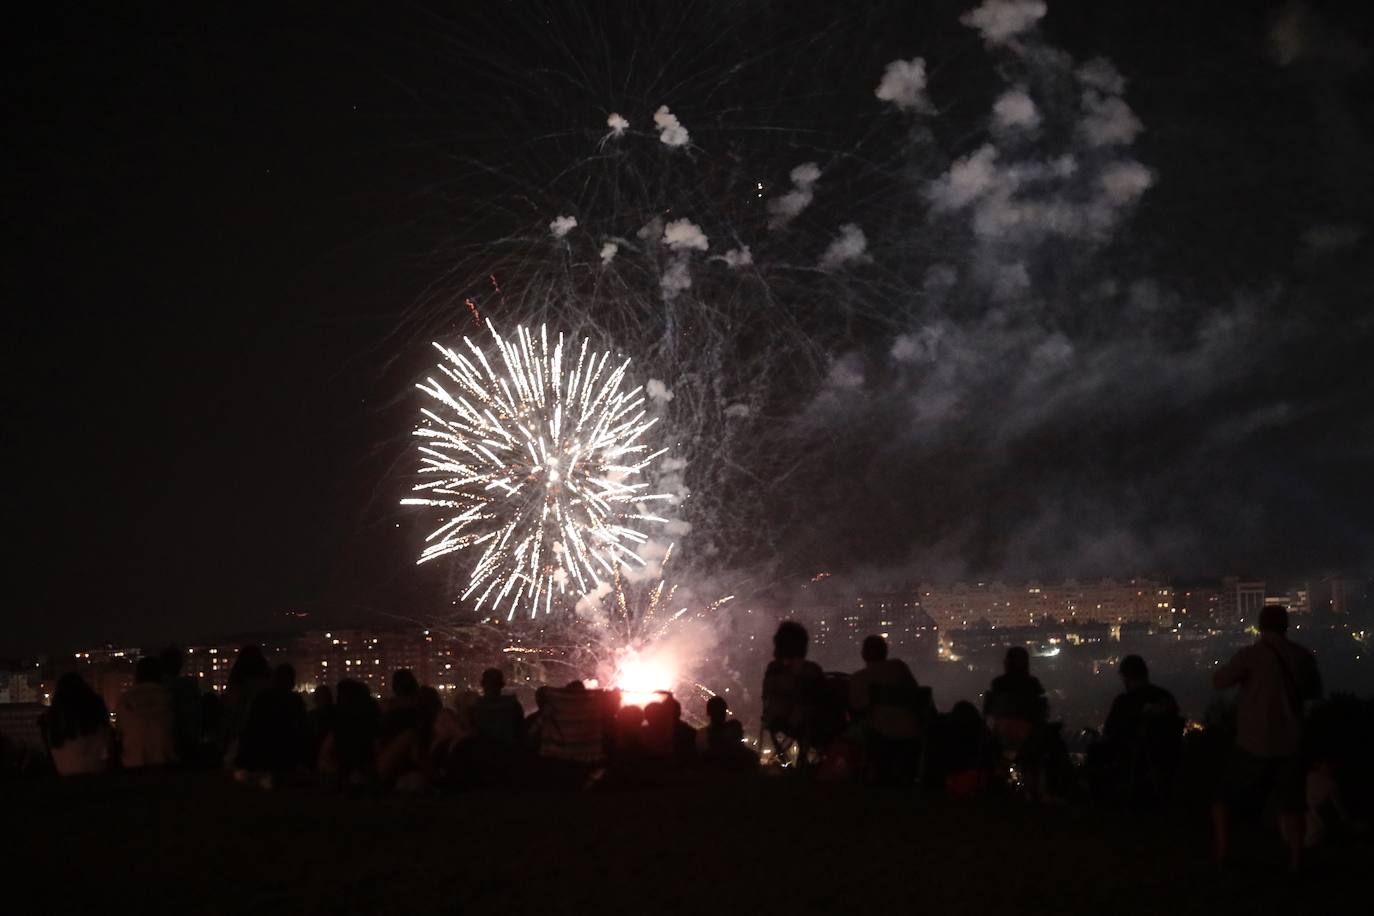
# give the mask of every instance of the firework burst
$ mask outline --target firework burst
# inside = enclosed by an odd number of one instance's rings
[[[421,439],[420,481],[403,504],[438,508],[446,513],[427,538],[419,563],[460,551],[473,554],[468,585],[460,597],[511,619],[523,608],[532,616],[553,611],[555,599],[594,592],[623,565],[644,565],[636,549],[649,540],[643,526],[667,521],[649,508],[675,499],[671,494],[651,493],[645,471],[668,450],[651,451],[643,440],[657,420],[648,417],[642,387],[624,391],[629,360],[613,365],[610,353],[590,351],[587,339],[572,353],[561,334],[551,344],[546,325],[536,335],[522,325],[512,340],[503,339],[487,321],[495,351],[491,356],[469,337],[460,349],[433,344],[443,356],[438,372],[417,387],[431,399],[414,434]]]
[[[678,586],[661,576],[636,588],[617,572],[611,592],[603,600],[604,619],[597,619],[592,644],[598,679],[622,691],[626,702],[641,704],[660,691],[677,691],[684,687],[705,691],[695,679],[706,660],[704,656],[718,638],[715,613],[735,597],[727,594],[704,605],[677,604]],[[672,557],[671,546],[662,561],[661,568],[666,568]]]

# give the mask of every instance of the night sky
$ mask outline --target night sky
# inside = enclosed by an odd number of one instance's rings
[[[81,642],[185,639],[286,625],[288,611],[328,624],[422,617],[441,608],[442,577],[415,574],[417,532],[396,506],[414,405],[405,394],[426,353],[397,352],[407,319],[445,273],[444,251],[466,231],[463,199],[499,190],[459,165],[455,149],[497,158],[507,137],[599,116],[547,106],[509,89],[509,73],[545,66],[538,4],[459,3],[391,8],[150,5],[105,13],[53,6],[11,24],[4,71],[7,347],[5,415],[10,536],[0,657]],[[1118,410],[1148,418],[1147,432],[1109,428],[1095,449],[1051,423],[1011,445],[962,498],[966,515],[1013,503],[1027,538],[1063,539],[1051,515],[1102,512],[1103,494],[1123,493],[1121,523],[1154,553],[1122,572],[1298,574],[1369,567],[1374,559],[1374,380],[1368,351],[1374,339],[1374,19],[1365,3],[1105,4],[1053,1],[1042,31],[1077,58],[1108,55],[1130,82],[1125,96],[1146,127],[1134,151],[1158,175],[1118,256],[1188,301],[1220,302],[1238,288],[1282,302],[1263,312],[1259,335],[1279,344],[1233,384],[1208,387],[1205,407],[1164,397]],[[950,507],[930,504],[935,522],[904,527],[910,505],[828,486],[840,456],[802,473],[828,519],[869,558],[830,556],[841,565],[918,563],[924,548],[947,568],[1070,575],[1078,566],[950,521]],[[801,92],[784,103],[798,119],[836,99],[808,94],[831,73],[871,93],[884,61],[925,52],[946,35],[962,43],[931,82],[937,90],[989,65],[956,19],[967,4],[896,4],[835,31]],[[823,32],[834,4],[759,4],[759,45]],[[918,458],[900,451],[866,469],[873,480],[917,460],[955,473],[966,458],[947,442]],[[628,73],[636,25],[587,47]],[[1298,11],[1299,51],[1275,51],[1275,16]],[[721,4],[699,3],[686,45],[714,31]],[[1068,460],[1091,485],[1086,495],[1047,470]],[[1245,427],[1214,448],[1195,447],[1229,419]],[[1029,486],[1058,500],[1054,512],[1019,495]],[[647,60],[666,49],[660,33],[635,50]],[[500,75],[480,64],[495,57],[507,62]],[[1191,537],[1161,535],[1196,523]],[[953,549],[932,546],[951,530]],[[800,538],[798,564],[813,562]]]

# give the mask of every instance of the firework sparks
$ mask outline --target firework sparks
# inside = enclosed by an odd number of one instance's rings
[[[621,691],[623,702],[639,705],[652,700],[660,692],[678,690],[684,686],[699,688],[692,677],[703,661],[703,654],[714,644],[717,634],[712,615],[735,596],[724,596],[702,606],[676,606],[678,587],[661,577],[655,582],[632,592],[622,576],[616,575],[612,592],[603,599],[604,620],[599,620],[593,652],[598,658],[598,678]],[[671,561],[671,546],[661,562],[664,568]]]
[[[643,565],[636,548],[649,541],[643,525],[667,522],[649,507],[675,498],[671,494],[652,493],[644,472],[668,450],[651,451],[643,440],[657,420],[648,417],[642,388],[624,391],[629,360],[613,366],[610,352],[590,352],[588,339],[573,353],[560,334],[551,344],[546,326],[536,334],[521,326],[512,340],[503,339],[487,321],[496,353],[490,355],[468,337],[462,349],[433,344],[443,356],[439,371],[417,387],[431,399],[414,434],[421,439],[421,481],[403,504],[443,509],[446,515],[428,536],[419,563],[460,551],[475,555],[463,600],[475,597],[475,610],[487,607],[512,619],[521,608],[532,616],[552,611],[556,597],[592,593],[623,565]]]

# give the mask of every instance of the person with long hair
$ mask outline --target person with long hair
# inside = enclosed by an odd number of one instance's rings
[[[105,772],[109,764],[111,736],[110,718],[105,703],[76,672],[62,675],[57,683],[49,709],[41,717],[40,726],[57,772],[64,776]]]

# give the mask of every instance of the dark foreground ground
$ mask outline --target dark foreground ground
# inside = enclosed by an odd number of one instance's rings
[[[0,784],[0,873],[5,872],[0,910],[17,914],[88,912],[256,914],[413,913],[742,913],[788,916],[804,912],[1054,914],[1366,913],[1374,883],[1374,858],[1370,845],[1332,849],[1313,857],[1309,873],[1296,883],[1278,869],[1278,846],[1255,836],[1242,847],[1251,863],[1221,874],[1206,865],[1207,828],[1200,812],[1170,811],[1134,817],[1089,807],[1036,808],[1007,803],[919,805],[906,795],[768,779],[721,785],[572,793],[530,792],[429,797],[344,797],[312,789],[265,792],[234,785],[220,774],[170,774],[157,781],[114,776],[82,783],[29,782]]]

